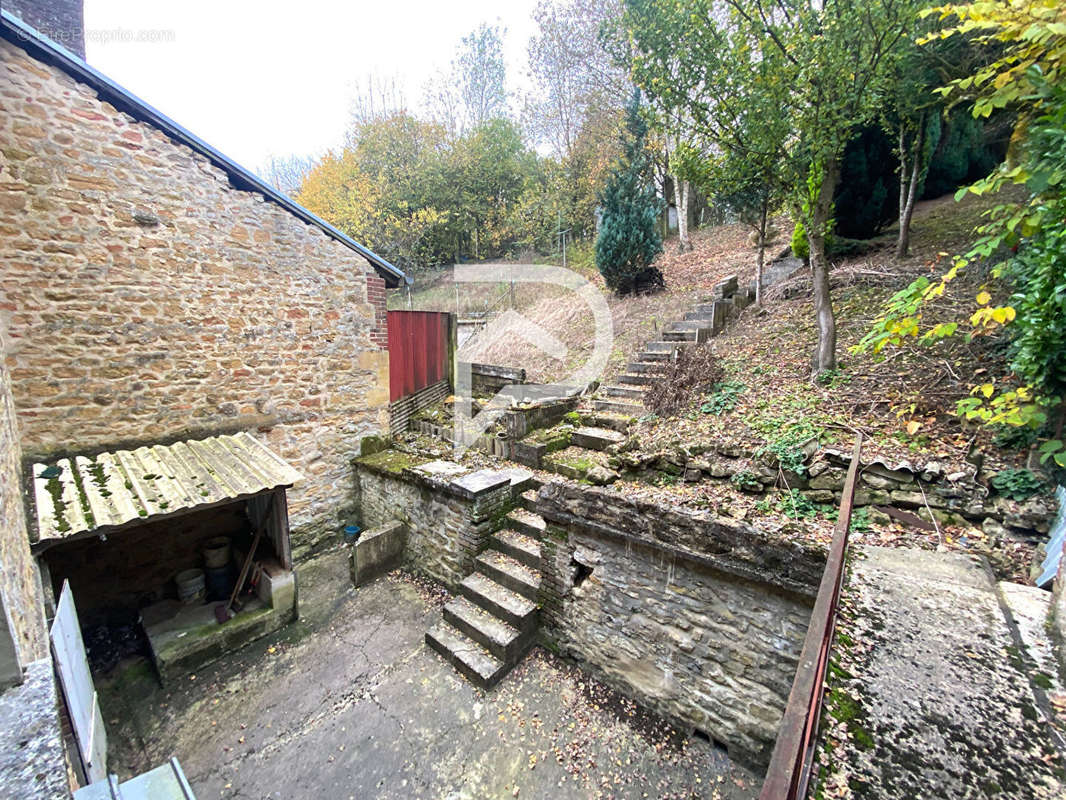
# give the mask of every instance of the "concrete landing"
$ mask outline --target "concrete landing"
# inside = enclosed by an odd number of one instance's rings
[[[850,557],[827,692],[815,772],[822,796],[911,800],[915,798],[1063,798],[1062,761],[1034,695],[1025,664],[999,598],[994,579],[982,559],[961,554],[869,547],[855,549]]]
[[[300,618],[282,630],[231,654],[167,689],[160,688],[148,669],[133,669],[100,686],[104,719],[108,723],[110,767],[122,777],[149,769],[176,754],[199,800],[248,800],[266,798],[329,800],[588,800],[594,797],[753,800],[761,781],[704,740],[677,740],[676,731],[556,657],[536,647],[490,695],[479,691],[422,643],[426,629],[440,619],[447,596],[436,585],[394,573],[357,589],[350,585],[346,553],[336,550],[299,566]]]

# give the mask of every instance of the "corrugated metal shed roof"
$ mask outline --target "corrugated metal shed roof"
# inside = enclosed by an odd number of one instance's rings
[[[291,466],[247,433],[100,454],[92,458],[80,456],[61,460],[52,465],[41,463],[32,466],[38,520],[36,550],[61,540],[92,532],[101,532],[134,522],[141,522],[255,495],[264,491],[292,484],[302,476]]]

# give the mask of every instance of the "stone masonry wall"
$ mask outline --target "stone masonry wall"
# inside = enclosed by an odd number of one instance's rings
[[[10,618],[22,665],[48,656],[48,648],[38,567],[30,554],[23,500],[20,491],[21,455],[18,440],[18,429],[10,386],[10,376],[5,361],[3,328],[0,324],[0,592],[3,598],[3,606]]]
[[[362,436],[388,429],[388,361],[384,281],[360,255],[260,195],[234,188],[225,174],[200,155],[100,100],[91,89],[6,42],[0,42],[0,312],[8,318],[12,346],[7,357],[26,459],[251,430],[306,476],[288,495],[295,559],[299,559],[331,538],[354,504],[351,464]]]
[[[512,504],[511,482],[507,477],[481,480],[481,474],[433,473],[434,465],[456,466],[447,462],[437,462],[412,468],[397,464],[395,450],[358,459],[355,466],[361,525],[366,530],[398,520],[407,525],[407,543],[402,563],[414,572],[430,577],[455,591],[460,582],[473,571],[475,558],[486,546],[489,538],[497,527],[498,519]]]
[[[798,662],[825,554],[770,539],[749,526],[721,524],[700,515],[686,515],[658,509],[658,513],[606,491],[560,482],[545,485],[538,496],[537,511],[550,523],[542,547],[546,563],[542,585],[541,616],[546,643],[581,662],[590,672],[676,722],[701,730],[726,746],[732,758],[762,769],[768,762]]]

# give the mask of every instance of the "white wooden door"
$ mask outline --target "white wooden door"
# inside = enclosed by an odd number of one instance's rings
[[[92,681],[73,597],[68,582],[64,581],[55,617],[50,633],[52,648],[84,769],[89,783],[107,778],[106,763],[107,741],[97,694]]]

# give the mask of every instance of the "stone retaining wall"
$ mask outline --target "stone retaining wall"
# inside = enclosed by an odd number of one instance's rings
[[[797,664],[825,556],[823,550],[773,538],[749,526],[633,501],[609,491],[555,481],[541,488],[536,508],[549,524],[542,548],[545,558],[541,619],[547,644],[578,660],[590,672],[668,718],[701,731],[727,747],[731,757],[760,769],[768,763]]]
[[[100,99],[95,91],[5,41],[0,41],[0,312],[9,317],[11,383],[26,458],[99,451],[246,430],[253,432],[306,476],[288,495],[294,555],[298,560],[329,540],[353,507],[350,464],[362,436],[388,429],[388,362],[384,280],[361,255],[257,193],[238,189],[206,158]]]
[[[980,525],[989,536],[1015,536],[1032,539],[1047,533],[1055,509],[1052,498],[1040,494],[1022,502],[994,495],[974,477],[974,470],[948,473],[939,462],[887,462],[876,458],[864,458],[855,496],[855,507],[890,507],[908,511],[928,520],[932,517],[949,524],[965,520]],[[744,491],[760,494],[776,487],[783,475],[773,457],[738,446],[693,444],[668,450],[644,451],[624,445],[610,454],[609,464],[625,476],[651,480],[659,473],[688,482],[707,480],[731,481]],[[813,439],[800,457],[805,463],[803,475],[784,470],[783,477],[789,487],[800,491],[813,502],[839,505],[850,454],[831,448],[820,448]],[[982,473],[981,480],[986,482],[989,476]]]
[[[408,568],[435,580],[455,591],[460,582],[473,571],[475,558],[487,545],[489,538],[499,525],[499,519],[513,504],[511,477],[505,473],[485,471],[470,473],[450,462],[413,463],[403,454],[391,450],[357,459],[354,463],[360,524],[364,528],[375,528],[399,520],[407,525],[407,541],[402,563]]]
[[[511,385],[518,385],[526,383],[526,373],[524,369],[504,366],[470,363],[471,377],[471,389],[475,397],[491,396],[505,387]]]

